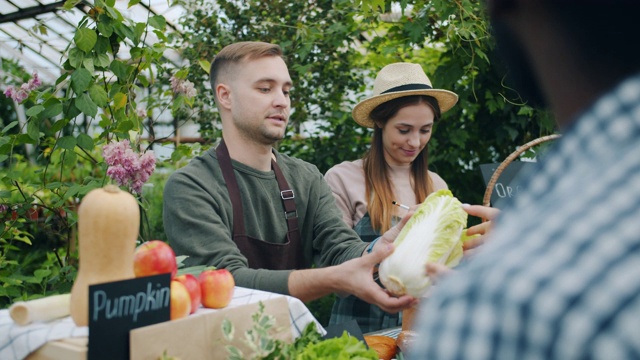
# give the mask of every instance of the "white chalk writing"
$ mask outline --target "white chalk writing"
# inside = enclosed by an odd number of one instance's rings
[[[141,291],[135,294],[125,295],[109,298],[104,290],[95,291],[93,295],[93,312],[92,316],[94,321],[97,321],[101,316],[107,319],[127,317],[132,317],[133,322],[136,322],[139,314],[150,311],[168,307],[170,298],[170,287],[160,287],[161,285],[157,284],[158,289],[153,289],[151,283],[148,283],[146,292]]]

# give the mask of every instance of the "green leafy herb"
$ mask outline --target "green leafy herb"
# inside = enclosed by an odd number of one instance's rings
[[[298,338],[294,342],[289,343],[273,338],[272,333],[276,326],[274,317],[264,313],[264,304],[260,301],[258,312],[252,315],[253,327],[245,332],[243,341],[253,354],[246,354],[233,345],[226,345],[230,360],[250,359],[255,360],[284,360],[295,359],[306,360],[332,358],[337,359],[366,359],[377,360],[378,356],[374,349],[367,349],[363,342],[345,332],[341,337],[322,340],[322,336],[318,331],[314,322],[309,323]],[[223,335],[228,342],[233,340],[235,331],[232,323],[225,319],[222,324]]]

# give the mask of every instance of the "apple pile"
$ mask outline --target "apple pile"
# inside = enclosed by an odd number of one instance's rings
[[[134,272],[136,277],[140,277],[171,273],[170,298],[170,320],[183,318],[197,311],[201,305],[207,308],[218,309],[226,307],[232,299],[235,285],[233,277],[227,269],[206,269],[200,273],[198,277],[189,273],[177,275],[177,264],[174,251],[166,242],[159,240],[152,240],[139,245],[136,249],[134,255]]]

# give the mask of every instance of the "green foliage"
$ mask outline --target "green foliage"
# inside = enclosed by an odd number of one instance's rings
[[[379,23],[378,35],[366,44],[370,58],[381,66],[391,62],[402,61],[416,62],[422,65],[435,87],[452,90],[459,95],[459,102],[453,109],[444,114],[442,121],[436,124],[433,137],[429,145],[431,168],[442,176],[457,197],[468,203],[481,203],[484,190],[479,165],[485,163],[500,162],[518,146],[536,138],[554,132],[554,126],[548,113],[530,107],[520,99],[519,94],[505,84],[505,71],[495,51],[495,45],[482,3],[476,0],[450,1],[446,0],[413,1],[410,8],[405,5],[404,14],[396,21],[385,23],[378,14],[372,13],[366,20]],[[363,6],[374,1],[363,0]]]
[[[68,47],[63,73],[55,82],[34,92],[24,101],[27,122],[17,120],[15,104],[0,94],[0,204],[7,206],[0,215],[5,226],[0,239],[0,257],[9,261],[1,263],[2,289],[11,289],[4,299],[38,295],[59,289],[49,279],[60,279],[60,290],[65,288],[68,266],[73,266],[73,229],[77,204],[87,192],[108,182],[100,148],[110,140],[130,139],[137,150],[142,150],[139,135],[155,121],[152,115],[171,110],[176,125],[191,119],[199,123],[203,137],[214,140],[221,135],[214,103],[207,84],[209,63],[221,48],[234,41],[259,40],[280,44],[286,53],[293,82],[291,126],[286,138],[279,145],[279,150],[315,164],[323,172],[342,161],[360,158],[368,148],[371,132],[354,124],[350,109],[370,92],[371,80],[384,65],[402,60],[421,64],[436,87],[455,90],[461,101],[437,123],[429,148],[431,168],[443,177],[455,195],[464,202],[479,203],[485,190],[478,164],[501,161],[518,146],[554,131],[551,115],[524,104],[517,93],[506,85],[505,72],[498,58],[480,0],[401,1],[402,14],[391,17],[392,2],[384,0],[293,2],[280,1],[179,0],[188,10],[181,24],[186,28],[183,37],[169,31],[164,17],[151,15],[145,23],[127,21],[114,7],[115,1],[95,0],[86,16],[79,21],[77,31]],[[143,209],[141,239],[165,239],[161,219],[162,186],[167,173],[154,173],[140,200]],[[17,86],[31,78],[15,62],[3,61],[4,84]],[[193,98],[171,92],[168,82],[169,75],[194,82],[200,96]],[[170,161],[176,169],[207,147],[179,145]],[[27,255],[40,257],[30,261],[63,276],[37,277],[34,270],[17,270]],[[187,69],[178,69],[163,57],[164,50],[177,47],[190,64]],[[328,316],[331,299],[325,301],[308,304],[318,319]],[[114,57],[123,46],[130,48],[130,60]],[[35,289],[32,283],[18,280],[21,275],[44,281]],[[153,32],[161,41],[149,46],[144,40]],[[34,206],[40,215],[37,223],[29,219]],[[68,0],[64,7],[69,10],[80,1]],[[56,234],[56,240],[42,240],[43,234]],[[100,125],[96,134],[87,132],[91,125]],[[129,0],[129,7],[140,1]]]
[[[167,242],[168,240],[164,231],[162,218],[163,208],[163,194],[164,184],[172,170],[169,166],[156,170],[149,180],[143,187],[143,192],[141,198],[141,204],[146,211],[141,214],[141,230],[142,238],[149,240],[161,240]]]
[[[276,339],[273,339],[271,333],[274,329],[276,322],[274,317],[264,313],[264,304],[260,301],[258,312],[252,314],[252,319],[253,327],[245,332],[243,342],[251,351],[251,355],[244,355],[242,351],[235,347],[230,345],[226,346],[230,360],[257,359],[262,359],[266,357],[275,350],[278,343]],[[230,342],[234,337],[234,325],[228,319],[224,319],[222,323],[223,334],[226,340]]]
[[[106,165],[101,157],[101,147],[112,140],[130,139],[134,149],[141,151],[140,135],[144,130],[146,113],[149,109],[166,107],[176,99],[185,98],[184,94],[173,95],[167,86],[168,79],[156,76],[171,71],[171,66],[163,57],[163,52],[167,47],[166,22],[163,17],[151,16],[146,23],[137,23],[126,19],[111,4],[98,0],[85,17],[81,19],[72,42],[67,49],[68,58],[62,65],[65,70],[52,87],[46,85],[31,93],[25,102],[27,121],[9,132],[5,131],[0,138],[0,153],[6,160],[2,167],[8,170],[0,175],[0,189],[3,202],[11,207],[29,204],[41,193],[46,194],[46,203],[72,213],[78,201],[89,191],[106,183]],[[35,177],[11,176],[25,164],[25,159],[42,167],[34,171]],[[129,46],[131,58],[126,62],[114,56],[120,47]],[[15,150],[27,145],[37,146],[37,151],[22,158]],[[150,47],[144,41],[152,30],[160,37],[160,42]],[[98,122],[100,131],[97,135],[87,133],[92,122]],[[143,92],[139,84],[145,84],[150,95],[140,98]],[[139,115],[138,106],[146,106],[145,116]],[[67,1],[64,8],[70,8],[78,1]]]
[[[324,173],[331,167],[344,161],[354,160],[362,156],[368,149],[370,142],[371,131],[354,125],[350,112],[344,112],[334,111],[330,121],[324,122],[317,125],[317,133],[313,136],[304,137],[302,136],[293,136],[283,139],[279,145],[279,151],[300,158],[317,166],[320,171]]]
[[[305,305],[320,324],[328,327],[332,308],[335,301],[336,295],[332,294],[306,303]]]
[[[480,1],[474,0],[451,1],[445,0],[402,2],[403,14],[395,18],[389,15],[392,2],[383,0],[298,2],[246,2],[193,0],[187,2],[193,10],[183,23],[187,30],[184,40],[183,55],[191,61],[189,76],[203,95],[195,105],[215,109],[210,93],[205,86],[208,81],[208,65],[218,50],[232,42],[257,40],[281,44],[287,58],[293,82],[291,126],[288,135],[279,145],[279,151],[313,163],[322,172],[343,161],[360,158],[369,147],[371,131],[355,124],[351,117],[351,110],[357,101],[365,98],[371,87],[370,81],[383,66],[393,62],[406,61],[422,64],[435,87],[450,89],[459,95],[459,103],[437,123],[429,147],[431,169],[441,175],[458,199],[470,203],[481,203],[485,187],[478,165],[501,161],[519,146],[533,139],[554,132],[554,126],[549,114],[524,104],[518,94],[505,84],[505,71],[497,57],[494,41]],[[328,298],[307,304],[318,319],[328,319],[332,300]],[[201,121],[206,136],[214,139],[220,136],[219,129],[210,124],[216,117],[215,111],[208,112]],[[314,121],[314,131],[305,132],[305,121]]]
[[[171,47],[175,34],[169,32],[164,17],[150,14],[144,23],[127,19],[114,7],[115,1],[97,0],[87,5],[90,9],[78,23],[73,39],[65,50],[66,59],[62,65],[62,75],[52,84],[43,84],[29,92],[28,97],[17,104],[1,95],[1,107],[7,110],[0,113],[3,128],[0,135],[0,216],[3,225],[0,238],[0,255],[3,279],[0,295],[13,299],[65,290],[69,291],[68,283],[75,273],[73,267],[77,262],[75,243],[76,208],[86,193],[109,182],[106,175],[107,165],[102,157],[102,146],[114,140],[129,140],[134,151],[142,152],[153,144],[141,142],[140,136],[155,122],[151,115],[170,109],[186,118],[192,114],[187,109],[193,102],[189,93],[176,91],[169,86],[169,75],[177,71],[176,66],[163,57],[164,51]],[[138,196],[142,214],[140,240],[164,237],[161,224],[161,185],[145,199]],[[31,77],[14,62],[2,61],[5,84],[18,88]],[[38,269],[24,268],[17,272],[17,264],[28,262]],[[150,46],[146,40],[152,31],[159,40]],[[124,59],[117,52],[126,46],[131,57]],[[71,10],[79,1],[67,0],[63,7]],[[26,120],[18,119],[19,107],[24,107]],[[146,205],[154,206],[153,214],[147,214]],[[34,289],[30,284],[39,282],[41,289]],[[140,1],[130,0],[129,7]]]
[[[484,185],[479,168],[480,164],[501,161],[517,147],[533,139],[554,132],[554,125],[549,114],[526,105],[505,82],[505,71],[498,58],[481,2],[476,0],[450,1],[446,0],[402,2],[401,16],[391,16],[391,1],[364,0],[358,2],[332,1],[292,3],[281,1],[267,3],[254,1],[240,3],[229,1],[192,0],[187,3],[195,9],[182,23],[188,30],[184,40],[184,56],[191,59],[190,79],[200,85],[200,93],[209,94],[204,85],[208,80],[205,68],[218,50],[234,41],[259,40],[280,44],[286,53],[293,81],[291,127],[287,137],[279,144],[279,150],[313,163],[323,172],[342,161],[360,158],[368,148],[371,131],[355,125],[349,113],[356,101],[363,99],[371,86],[366,81],[374,76],[383,66],[393,62],[406,61],[421,64],[436,87],[450,89],[459,95],[459,103],[437,124],[429,147],[431,168],[443,177],[457,197],[468,203],[480,203],[484,192]],[[216,114],[203,117],[211,130],[207,136],[219,138],[219,129],[211,128],[210,121]],[[210,94],[200,105],[214,108]],[[312,132],[305,131],[305,121],[314,121]]]
[[[208,75],[201,65],[210,62],[218,51],[232,42],[260,40],[279,44],[286,54],[294,86],[292,90],[291,136],[298,134],[306,121],[320,120],[329,122],[326,127],[332,129],[334,124],[344,121],[345,108],[349,108],[353,101],[344,98],[344,94],[363,86],[358,69],[351,64],[362,56],[351,44],[359,41],[363,25],[356,20],[356,9],[352,3],[347,0],[307,2],[273,1],[268,2],[252,0],[240,3],[233,1],[190,0],[186,3],[192,10],[181,24],[186,28],[182,53],[192,64],[189,72],[191,81],[197,84],[200,93],[210,95],[199,99],[201,106],[213,108],[213,100],[204,84],[208,83]],[[201,118],[203,128],[212,131],[207,135],[215,139],[219,134],[209,124],[216,114],[212,113]],[[351,132],[348,137],[353,138],[355,133]]]
[[[308,345],[303,350],[297,357],[297,359],[304,360],[317,360],[330,358],[340,360],[357,359],[364,360],[368,359],[373,360],[379,359],[377,352],[373,349],[368,349],[365,343],[350,335],[345,331],[340,337],[332,338]]]
[[[2,246],[4,250],[0,257],[0,304],[0,308],[7,307],[16,301],[25,301],[58,294],[70,293],[77,271],[75,267],[63,261],[66,254],[62,250],[49,251],[45,249],[33,249],[23,244],[9,243]]]
[[[315,323],[311,322],[305,328],[300,336],[291,344],[278,339],[274,339],[273,334],[276,325],[275,318],[271,315],[266,314],[264,304],[260,302],[258,311],[252,315],[252,327],[244,333],[242,340],[251,353],[245,354],[238,348],[232,345],[225,346],[231,360],[251,359],[255,360],[262,359],[276,360],[297,359],[370,359],[374,360],[379,358],[376,351],[368,348],[363,342],[345,332],[341,337],[326,339],[322,339],[321,335],[317,330]],[[235,338],[235,328],[231,322],[225,319],[222,324],[223,335],[229,343]]]

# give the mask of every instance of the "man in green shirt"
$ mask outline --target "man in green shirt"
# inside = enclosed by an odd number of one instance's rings
[[[178,255],[188,255],[187,265],[211,265],[231,271],[238,286],[291,295],[307,302],[332,293],[350,293],[389,312],[397,312],[414,304],[416,300],[409,296],[393,297],[375,283],[372,276],[375,266],[393,251],[392,243],[404,222],[388,231],[377,241],[365,244],[342,220],[331,192],[317,168],[313,165],[277,152],[272,146],[284,137],[290,110],[289,93],[292,83],[279,46],[260,42],[242,42],[227,46],[215,57],[210,70],[212,87],[222,122],[223,138],[219,146],[192,160],[188,165],[172,174],[164,189],[164,226],[170,243]]]

